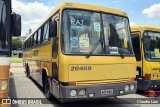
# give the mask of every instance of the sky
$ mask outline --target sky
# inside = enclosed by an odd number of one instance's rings
[[[26,35],[26,32],[27,34],[29,28],[35,30],[38,25],[51,11],[52,9],[58,5],[63,2],[78,2],[87,4],[91,4],[101,6],[112,8],[120,10],[127,12],[129,18],[130,24],[131,25],[148,25],[160,27],[160,0],[12,0],[12,5],[13,11],[22,16],[22,36]]]

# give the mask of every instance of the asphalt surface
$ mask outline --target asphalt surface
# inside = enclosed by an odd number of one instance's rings
[[[24,64],[11,64],[10,74],[10,85],[9,83],[10,88],[9,93],[9,97],[14,99],[17,98],[18,98],[24,101],[25,100],[27,100],[23,98],[28,98],[29,100],[33,98],[35,98],[42,101],[43,102],[48,103],[46,104],[28,105],[24,104],[12,104],[11,107],[67,107],[65,106],[72,107],[78,107],[76,106],[83,107],[107,107],[116,107],[114,106],[123,107],[160,107],[160,105],[156,104],[132,104],[128,103],[129,102],[127,98],[141,98],[145,98],[145,95],[140,93],[138,94],[133,94],[121,96],[116,97],[119,98],[125,98],[127,99],[121,99],[120,100],[115,98],[109,98],[98,101],[97,100],[91,101],[84,101],[65,103],[61,103],[53,97],[54,98],[50,101],[46,99],[43,93],[43,89],[32,79],[28,79],[25,75],[24,70],[25,70],[22,65]],[[126,100],[127,103],[125,104],[116,104],[114,103],[120,102],[121,103],[122,101],[125,102],[125,100]],[[109,102],[113,104],[109,104],[106,102]]]

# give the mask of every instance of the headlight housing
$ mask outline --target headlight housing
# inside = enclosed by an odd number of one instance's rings
[[[77,94],[77,90],[71,90],[70,92],[70,96],[73,97],[75,97]]]
[[[125,87],[125,92],[128,92],[129,90],[129,86],[127,84]]]
[[[82,90],[79,90],[79,94],[80,96],[84,96],[86,92],[84,89],[80,89]]]
[[[130,90],[134,91],[133,90],[135,89],[134,85],[130,85]]]

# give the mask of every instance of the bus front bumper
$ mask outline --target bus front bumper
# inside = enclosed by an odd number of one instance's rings
[[[137,89],[140,90],[153,90],[160,89],[160,80],[147,80],[141,79],[143,80],[137,80]]]
[[[72,99],[89,98],[100,98],[113,97],[122,95],[131,94],[135,93],[137,90],[137,81],[134,81],[130,82],[116,84],[112,84],[98,85],[82,86],[61,86],[61,98],[66,98],[66,101],[68,97],[68,100]],[[75,96],[71,96],[71,91],[74,90],[76,91],[76,95]],[[80,90],[85,90],[85,95],[80,95]],[[129,86],[129,91],[125,91],[125,87],[128,86]],[[134,84],[134,89],[130,90],[131,85],[133,86]]]

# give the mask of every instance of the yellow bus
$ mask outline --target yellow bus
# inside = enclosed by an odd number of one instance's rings
[[[11,8],[11,0],[0,0],[0,99],[4,98],[8,98],[9,82],[9,74],[10,64],[11,48],[11,35],[16,36],[20,36],[21,30],[21,19],[20,15],[16,14],[17,13],[12,13]],[[1,100],[0,102],[1,103]],[[1,104],[0,105],[1,107]]]
[[[51,94],[53,95],[61,101],[72,100],[78,98],[100,98],[111,97],[134,93],[136,92],[137,83],[134,79],[136,75],[136,60],[133,51],[131,39],[131,35],[128,18],[126,13],[121,11],[108,8],[85,4],[77,3],[68,3],[63,3],[54,9],[50,14],[38,27],[35,31],[26,38],[25,42],[24,59],[24,63],[26,70],[26,76],[31,77],[44,88],[45,97],[49,98]]]
[[[137,63],[137,70],[136,74],[137,82],[137,89],[139,90],[160,89],[160,28],[156,27],[148,26],[142,26],[138,25],[140,26],[133,26],[131,27],[132,33],[132,40],[134,51],[136,57]]]

